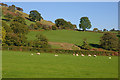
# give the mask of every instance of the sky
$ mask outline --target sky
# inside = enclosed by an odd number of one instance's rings
[[[99,30],[103,30],[105,27],[108,31],[109,30],[113,28],[118,29],[118,2],[5,2],[6,4],[11,5],[13,4],[18,7],[22,7],[25,13],[30,14],[28,13],[32,10],[37,10],[42,16],[44,20],[52,21],[54,23],[56,19],[61,18],[66,19],[64,20],[69,21],[73,24],[76,24],[79,29],[80,18],[83,17],[88,17],[90,21],[92,26],[90,30],[93,30],[93,28],[98,28]]]

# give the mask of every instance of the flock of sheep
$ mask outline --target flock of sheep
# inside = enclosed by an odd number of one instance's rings
[[[77,54],[73,53],[73,56],[80,56]],[[92,55],[88,54],[89,57],[91,57]],[[40,53],[35,53],[38,55],[40,55]],[[81,56],[86,56],[83,54],[81,54]],[[58,56],[56,53],[54,56]],[[92,56],[97,57],[96,55],[95,55]],[[111,59],[111,57],[108,58]],[[33,55],[32,53],[31,55]]]

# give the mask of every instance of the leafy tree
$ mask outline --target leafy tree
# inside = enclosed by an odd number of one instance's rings
[[[5,40],[6,34],[6,32],[3,26],[2,28],[2,42],[6,41]]]
[[[8,9],[10,11],[15,12],[15,5],[11,5],[13,6],[9,6]]]
[[[27,25],[22,24],[18,22],[13,22],[15,21],[11,22],[10,26],[14,33],[19,34],[27,34],[28,33],[28,29]]]
[[[90,48],[89,44],[87,43],[87,39],[84,39],[83,42],[82,48],[86,50],[89,50]]]
[[[3,6],[7,7],[9,5],[2,3],[0,3],[1,6]]]
[[[4,17],[8,19],[9,20],[13,18],[13,15],[9,13],[7,13]]]
[[[115,31],[114,27],[113,29],[109,30],[111,31]]]
[[[38,11],[34,10],[32,10],[31,12],[30,10],[29,18],[34,21],[40,21],[42,19],[41,15]]]
[[[5,43],[9,46],[13,45],[18,46],[20,45],[20,40],[18,36],[14,33],[7,33],[6,37],[4,38],[6,39]]]
[[[38,26],[36,24],[32,23],[31,23],[29,27],[29,29],[34,30],[34,29],[37,30],[38,28]]]
[[[8,32],[13,32],[10,26],[8,25],[7,24],[5,21],[2,21],[2,26],[8,34]]]
[[[93,31],[98,31],[98,28],[94,28]]]
[[[16,7],[17,10],[22,11],[23,11],[23,9],[19,7]]]
[[[91,23],[89,19],[87,18],[89,17],[82,17],[80,20],[79,28],[82,28],[84,32],[86,29],[90,29],[91,27]]]
[[[46,48],[50,47],[48,43],[48,39],[44,36],[42,34],[38,34],[37,36],[36,34],[37,40],[36,39],[34,45],[35,43],[35,47],[40,48]]]
[[[24,25],[26,25],[25,19],[19,16],[15,17],[13,20],[14,22],[18,22]]]
[[[103,31],[107,31],[107,29],[103,29]]]
[[[67,22],[63,19],[56,19],[55,22],[56,25],[59,29],[63,27]]]
[[[20,16],[21,18],[22,14],[20,12],[16,12],[17,16]]]
[[[105,34],[101,37],[100,44],[104,49],[111,50],[117,50],[118,46],[117,43],[118,45],[118,39],[115,34],[109,32],[105,32],[107,33],[103,33]]]
[[[38,28],[42,28],[43,25],[39,22],[36,22],[36,24]]]
[[[52,30],[57,30],[57,26],[53,25],[52,28]]]
[[[74,26],[71,22],[68,22],[63,19],[56,19],[55,22],[56,26],[60,29],[74,29],[74,28],[75,24]]]

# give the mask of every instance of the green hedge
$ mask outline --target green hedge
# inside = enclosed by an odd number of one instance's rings
[[[87,54],[95,55],[93,54],[98,55],[105,55],[103,56],[116,55],[117,57],[118,53],[116,54],[115,52],[111,51],[96,51],[82,50],[71,50],[57,49],[49,49],[35,48],[31,47],[19,46],[21,47],[15,46],[4,46],[3,45],[2,50],[7,50],[20,51],[31,51],[40,52],[44,53],[42,52],[47,53],[56,53],[67,54],[71,54],[76,53],[74,54],[78,53],[80,56],[80,54],[89,55]]]

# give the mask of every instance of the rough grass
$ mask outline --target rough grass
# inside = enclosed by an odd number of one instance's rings
[[[60,56],[56,57],[55,58],[54,54],[50,53],[41,53],[41,55],[37,55],[34,53],[33,53],[34,55],[29,55],[33,52],[28,52],[10,51],[3,51],[2,56],[3,68],[2,66],[3,78],[117,78],[118,74],[118,57],[114,56],[110,61],[108,58],[108,56],[99,56],[95,58],[96,57],[91,57],[86,56],[84,57],[78,56],[73,56],[69,54],[57,54]]]
[[[77,31],[63,30],[52,30],[54,31],[51,30],[49,31],[30,31],[27,36],[28,40],[32,40],[36,39],[35,35],[36,37],[36,34],[40,34],[41,33],[47,37],[49,41],[54,42],[63,42],[75,44],[80,45],[78,44],[82,45],[83,39],[86,38],[87,38],[88,43],[97,44],[99,44],[100,37],[104,34],[102,33],[88,32]]]

